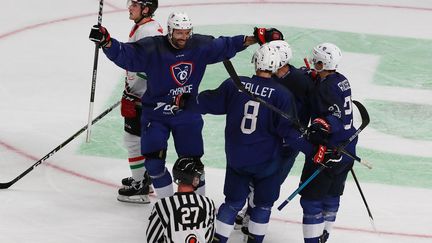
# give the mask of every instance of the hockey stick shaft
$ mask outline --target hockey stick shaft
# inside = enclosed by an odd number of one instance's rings
[[[375,226],[374,221],[372,214],[365,197],[363,192],[360,186],[360,184],[354,171],[352,167],[351,170],[350,170],[355,182],[358,189],[362,198],[364,204],[367,210],[371,224],[375,232],[377,231]]]
[[[324,169],[326,168],[323,166],[322,166],[318,169],[304,182],[285,200],[279,205],[277,209],[280,211],[281,210],[298,194],[299,194],[301,190],[305,187]]]
[[[224,60],[223,63],[232,80],[233,80],[237,88],[241,91],[248,95],[254,100],[262,104],[280,115],[285,118],[292,122],[297,129],[302,133],[305,133],[306,129],[301,125],[299,121],[291,116],[285,112],[270,104],[266,101],[256,96],[247,90],[242,83],[235,70],[230,60]],[[364,165],[370,169],[373,167],[368,163],[362,162],[360,158],[352,154],[345,150],[343,146],[337,146],[337,151],[346,155],[355,161],[357,161]],[[359,134],[357,133],[350,138],[350,142]]]
[[[98,63],[99,49],[99,43],[96,43],[95,46],[94,59],[92,77],[91,90],[89,108],[88,121],[87,128],[88,126],[86,137],[86,143],[90,142],[91,130],[93,112],[95,93],[96,84],[97,72]],[[98,22],[98,26],[100,27],[102,23],[103,5],[103,0],[100,0],[99,3]]]
[[[4,183],[0,183],[0,189],[7,189],[30,172],[36,167],[42,163],[65,146],[70,142],[73,140],[88,128],[88,125],[86,125],[83,127],[78,131],[66,140],[40,159],[30,167],[19,175],[14,179],[8,182]],[[94,124],[110,112],[120,104],[120,101],[117,101],[117,102],[107,109],[94,119],[91,123]]]

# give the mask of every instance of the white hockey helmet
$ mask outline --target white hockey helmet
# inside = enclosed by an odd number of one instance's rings
[[[313,49],[312,56],[312,62],[315,64],[322,61],[323,67],[322,71],[323,70],[336,70],[341,59],[342,58],[342,54],[340,49],[335,45],[331,43],[323,43],[318,45]],[[319,71],[321,70],[316,70]]]
[[[190,36],[192,36],[193,25],[191,20],[186,13],[182,12],[174,12],[169,15],[167,25],[168,32],[168,36],[171,40],[172,34],[174,29],[179,29],[183,30],[190,29],[191,31]]]
[[[278,50],[280,57],[280,63],[279,68],[284,66],[287,65],[292,57],[292,51],[290,46],[286,41],[280,40],[275,40],[275,41],[268,42],[269,46],[276,48]]]
[[[279,69],[281,60],[278,50],[274,47],[268,45],[270,44],[265,44],[261,46],[255,52],[252,58],[252,63],[254,63],[256,72],[257,71],[259,70],[264,71],[270,71],[274,73]]]

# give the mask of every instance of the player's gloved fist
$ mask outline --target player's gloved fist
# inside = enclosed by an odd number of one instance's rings
[[[304,66],[299,68],[313,79],[311,80],[316,80],[317,78],[318,73],[317,72],[315,69],[311,69],[310,67],[306,67]]]
[[[265,29],[267,28],[261,28],[255,27],[254,30],[253,34],[258,43],[261,45],[268,42],[275,40],[284,40],[284,38],[282,32],[275,28],[271,28]]]
[[[188,93],[183,93],[178,95],[177,94],[174,98],[173,96],[173,101],[171,105],[171,112],[174,114],[181,110],[185,108],[185,105],[187,101],[190,97],[190,94]]]
[[[126,118],[133,118],[137,116],[137,114],[136,105],[139,104],[140,100],[140,99],[125,92],[123,92],[123,95],[121,101],[121,115]]]
[[[100,47],[105,47],[111,40],[111,39],[110,35],[106,28],[102,26],[94,25],[91,29],[89,37],[90,40],[94,42],[99,44]]]
[[[321,118],[317,118],[312,121],[311,125],[307,128],[306,135],[306,139],[311,143],[317,145],[326,145],[328,141],[328,139],[330,132],[330,124],[325,120]]]
[[[316,163],[322,164],[325,166],[330,168],[338,163],[340,163],[342,159],[342,155],[336,151],[337,150],[327,148],[325,145],[319,145],[315,154],[313,158],[313,162]]]

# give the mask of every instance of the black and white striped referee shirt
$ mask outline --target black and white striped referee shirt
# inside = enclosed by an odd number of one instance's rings
[[[210,199],[204,196],[191,192],[185,193],[175,193],[173,196],[160,199],[154,206],[151,213],[146,233],[148,243],[166,242],[169,243],[173,242],[178,243],[202,243],[211,242],[214,234],[215,210],[214,202]]]

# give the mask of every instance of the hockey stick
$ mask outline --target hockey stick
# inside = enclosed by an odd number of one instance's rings
[[[237,74],[230,60],[224,60],[223,63],[232,80],[233,80],[237,88],[241,91],[248,95],[254,100],[262,104],[280,115],[285,118],[292,122],[297,129],[303,134],[307,131],[300,123],[299,120],[294,118],[285,112],[279,109],[261,98],[256,96],[245,88]],[[352,154],[345,150],[345,147],[339,146],[335,149],[339,152],[347,156],[354,160],[359,162],[370,169],[372,169],[372,165],[366,162],[362,161],[359,157]],[[355,137],[357,137],[359,132],[356,132],[349,140],[345,146],[351,142]],[[367,112],[365,108],[364,111]]]
[[[0,189],[7,189],[31,171],[36,167],[42,163],[70,142],[87,129],[88,125],[86,125],[83,127],[78,131],[61,144],[59,145],[47,154],[18,176],[14,179],[8,182],[4,183],[0,183]],[[117,101],[117,102],[107,109],[94,119],[91,123],[94,124],[110,112],[120,104],[120,101]]]
[[[93,66],[92,79],[91,88],[90,101],[89,108],[88,123],[87,128],[88,126],[86,137],[86,143],[90,142],[91,129],[92,121],[93,109],[94,105],[95,91],[96,86],[97,68],[98,64],[99,48],[100,47],[99,43],[96,43],[95,46],[94,61]],[[98,26],[100,27],[102,23],[103,5],[103,0],[100,0],[99,3],[98,22]]]
[[[355,133],[345,142],[340,146],[339,145],[336,149],[340,147],[345,147],[356,138],[361,131],[369,124],[370,120],[369,114],[368,113],[365,107],[359,102],[355,100],[353,100],[353,102],[357,107],[361,116],[362,122],[362,123]],[[323,165],[315,171],[307,180],[300,185],[298,189],[294,191],[291,195],[278,206],[278,210],[280,211],[306,186],[324,169],[327,168]],[[357,185],[363,198],[364,197],[359,184],[354,174],[353,169],[351,169]],[[368,205],[367,204],[364,198],[365,205]],[[373,226],[375,230],[374,223],[373,225]],[[369,209],[368,212],[370,213]]]
[[[358,128],[355,134],[351,137],[350,137],[350,141],[354,139],[351,139],[353,137],[357,134],[357,135],[363,130],[370,121],[370,118],[368,113],[365,107],[359,102],[355,100],[353,100],[353,102],[356,106],[361,116],[362,121],[362,125]],[[369,208],[368,204],[361,188],[360,184],[352,167],[351,170],[350,170],[363,201],[367,210],[372,227],[373,228],[375,232],[377,232],[372,214]],[[348,145],[348,141],[341,145],[344,146]],[[367,121],[366,125],[364,125],[365,121]]]
[[[279,205],[277,209],[280,211],[297,195],[299,194],[301,190],[302,190],[322,171],[327,167],[324,166],[322,166],[319,168],[305,181],[286,199]]]
[[[367,202],[364,195],[359,183],[359,182],[354,172],[353,168],[351,168],[351,173],[355,181],[357,187],[359,191],[363,201],[368,213],[370,222],[375,232],[377,232],[377,231],[372,214],[370,210]]]

